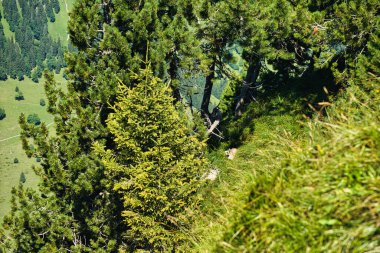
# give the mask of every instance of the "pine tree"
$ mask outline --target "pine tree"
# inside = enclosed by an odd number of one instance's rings
[[[10,28],[11,31],[14,32],[17,26],[18,26],[21,19],[20,14],[19,14],[16,1],[8,0],[4,0],[2,3],[4,10],[4,16],[7,20],[9,24]]]
[[[58,14],[60,11],[60,5],[58,0],[51,0],[51,3],[53,7],[55,13]]]
[[[107,106],[115,102],[118,78],[131,87],[135,85],[128,70],[137,70],[143,65],[141,60],[146,54],[148,43],[154,44],[149,54],[154,71],[162,78],[169,79],[168,74],[171,59],[178,58],[174,68],[194,65],[197,61],[190,61],[190,51],[198,49],[193,45],[184,43],[193,32],[185,18],[191,12],[186,1],[179,3],[163,1],[148,1],[128,4],[124,1],[116,1],[78,0],[70,14],[69,29],[71,41],[78,51],[68,53],[67,58],[68,93],[64,93],[55,82],[52,74],[45,74],[48,111],[53,115],[56,126],[56,136],[50,136],[44,122],[38,127],[26,123],[25,116],[20,118],[23,146],[28,156],[41,157],[42,163],[35,169],[42,181],[39,191],[57,199],[56,204],[61,216],[73,218],[78,236],[75,242],[65,237],[55,243],[62,250],[80,248],[84,251],[91,252],[101,249],[108,252],[115,251],[125,240],[128,229],[121,216],[122,200],[117,192],[110,192],[105,177],[105,169],[98,155],[92,149],[93,142],[98,141],[107,145],[113,142],[105,121],[111,111]],[[45,56],[43,50],[36,55],[37,72],[32,76],[38,79]],[[36,150],[32,151],[28,149],[30,138],[35,142]],[[27,242],[37,249],[41,249],[44,243]],[[21,248],[26,242],[14,237],[15,243]],[[37,233],[33,227],[26,227],[23,233]],[[176,48],[171,42],[170,36],[178,36]],[[17,223],[18,212],[12,214],[15,226],[22,226]],[[182,29],[188,33],[175,33],[178,28]],[[41,34],[40,29],[35,28],[34,35]],[[176,16],[177,11],[182,9],[182,14]],[[189,59],[186,63],[181,61],[185,58]],[[45,230],[50,230],[47,226]]]
[[[45,6],[47,17],[49,18],[50,22],[55,22],[55,17],[53,9],[53,3],[50,1],[49,0]]]
[[[24,173],[25,172],[21,172],[19,180],[19,182],[24,184],[26,181],[26,177]]]
[[[204,173],[205,163],[203,156],[204,144],[199,142],[186,126],[186,119],[180,117],[174,105],[170,87],[158,78],[154,76],[149,66],[133,77],[137,82],[136,86],[132,89],[123,84],[119,84],[117,101],[112,108],[114,112],[110,114],[107,120],[107,126],[115,140],[116,150],[108,149],[98,143],[95,147],[103,156],[110,189],[117,192],[122,196],[124,209],[122,213],[125,222],[129,228],[126,235],[127,241],[131,243],[124,249],[129,251],[144,250],[159,252],[169,252],[174,250],[187,239],[184,232],[190,223],[191,217],[190,211],[194,211],[200,200],[196,193],[202,184],[200,176]]]
[[[372,99],[371,104],[378,105],[380,101],[380,95],[379,97],[380,89],[380,32],[378,28],[371,35],[366,49],[364,54],[359,56],[359,60],[356,66],[356,72],[354,77],[351,81],[355,83],[359,83],[360,87],[370,95]],[[374,21],[378,26],[380,23],[380,16],[377,16]],[[364,101],[365,103],[368,101]]]
[[[59,205],[59,199],[55,195],[38,193],[30,188],[24,189],[23,185],[19,184],[18,188],[13,188],[12,193],[11,206],[13,211],[9,215],[4,217],[4,227],[7,228],[7,235],[0,239],[1,245],[6,248],[4,252],[58,252],[58,250],[69,249],[70,245],[74,245],[81,240],[80,236],[77,232],[78,230],[72,216],[62,214],[74,211],[72,210],[63,210],[61,205]],[[80,244],[76,248],[80,253]],[[11,236],[14,240],[8,240]],[[75,246],[70,249],[75,250]],[[18,212],[15,210],[21,210]]]

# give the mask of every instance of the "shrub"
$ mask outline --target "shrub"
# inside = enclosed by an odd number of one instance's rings
[[[19,163],[19,162],[18,158],[14,158],[14,162],[15,164]]]
[[[40,106],[45,106],[46,104],[44,99],[40,99]]]
[[[19,92],[19,87],[17,85],[15,88],[15,92]]]
[[[39,157],[37,157],[36,160],[36,162],[41,162],[41,158]]]
[[[38,115],[34,113],[35,114],[32,114],[28,115],[27,120],[27,121],[29,124],[40,125],[41,123],[41,121]]]
[[[26,177],[24,173],[22,172],[21,171],[20,178],[19,179],[20,183],[25,183],[26,181]]]
[[[5,110],[2,108],[0,108],[0,120],[4,119],[6,116]]]
[[[15,100],[21,101],[19,100],[24,100],[24,97],[22,92],[20,91],[18,91],[15,96]]]

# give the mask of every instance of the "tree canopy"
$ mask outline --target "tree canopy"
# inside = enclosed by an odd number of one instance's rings
[[[378,81],[379,67],[379,4],[377,0],[317,1],[191,0],[170,1],[156,0],[129,1],[121,0],[77,0],[70,15],[68,26],[71,43],[77,49],[66,53],[66,63],[62,63],[63,52],[60,41],[53,41],[47,34],[48,19],[52,22],[60,9],[58,0],[39,0],[19,1],[20,11],[15,1],[4,0],[3,5],[11,30],[15,32],[15,39],[6,39],[0,22],[0,56],[7,64],[0,65],[0,80],[9,76],[21,79],[26,72],[37,82],[44,69],[57,70],[66,64],[67,89],[63,90],[55,81],[53,73],[45,71],[46,110],[54,116],[55,132],[50,132],[45,122],[36,123],[34,115],[20,117],[22,146],[28,156],[37,158],[41,161],[34,169],[41,181],[37,190],[25,188],[22,184],[13,190],[12,211],[4,219],[4,231],[0,231],[0,241],[9,252],[136,252],[173,252],[190,247],[198,239],[188,231],[202,202],[199,192],[207,187],[204,181],[207,170],[205,135],[208,139],[209,147],[235,145],[234,135],[241,139],[254,125],[252,121],[252,108],[262,106],[252,103],[258,90],[263,93],[275,89],[287,89],[301,80],[307,80],[310,90],[317,82],[325,82],[336,90],[348,87],[357,82],[368,88],[368,92],[379,92],[369,87]],[[183,92],[185,84],[189,90],[201,90],[199,108],[193,107],[192,96]],[[21,91],[17,91],[15,99],[20,99]]]

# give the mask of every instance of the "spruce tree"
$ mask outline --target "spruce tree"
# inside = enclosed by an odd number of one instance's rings
[[[137,83],[132,89],[123,84],[118,87],[117,101],[112,108],[114,112],[110,114],[107,120],[107,126],[115,141],[116,149],[106,149],[104,145],[96,144],[95,149],[102,154],[111,191],[116,191],[122,196],[124,209],[122,215],[129,229],[125,235],[129,246],[124,247],[128,252],[138,250],[145,250],[153,252],[168,252],[173,251],[182,243],[188,239],[185,232],[193,218],[191,214],[198,205],[200,200],[196,193],[201,185],[201,176],[204,172],[206,162],[203,156],[204,143],[199,142],[186,126],[186,119],[180,116],[173,104],[172,92],[169,85],[153,75],[152,71],[149,66],[133,77]]]
[[[69,27],[70,39],[77,50],[68,54],[66,58],[68,66],[66,72],[69,80],[66,93],[61,90],[50,73],[45,74],[48,111],[54,116],[56,135],[51,135],[43,122],[39,128],[27,123],[25,116],[20,118],[23,146],[28,156],[41,157],[41,162],[35,169],[37,174],[42,180],[35,198],[40,194],[46,195],[53,200],[62,218],[73,221],[75,230],[71,232],[78,236],[74,240],[66,236],[59,238],[44,239],[41,235],[40,240],[27,242],[20,237],[12,236],[16,251],[27,245],[38,250],[53,242],[61,250],[80,250],[84,252],[92,252],[96,251],[115,252],[120,245],[124,244],[128,228],[121,215],[123,204],[119,194],[109,190],[104,167],[98,154],[93,151],[92,146],[96,140],[112,149],[113,138],[106,126],[105,121],[112,110],[108,105],[113,105],[116,97],[117,83],[119,79],[132,88],[135,84],[128,69],[137,70],[143,65],[141,60],[147,53],[147,45],[151,44],[152,48],[149,53],[155,74],[166,79],[176,79],[169,74],[170,63],[176,56],[176,63],[173,68],[190,67],[197,64],[197,60],[192,61],[190,57],[197,48],[196,41],[187,43],[193,32],[186,17],[193,14],[187,2],[145,1],[129,3],[118,1],[77,0],[70,15]],[[24,208],[16,207],[9,217],[10,230],[22,227],[19,210]],[[40,234],[40,227],[27,226],[22,233],[36,235]],[[41,51],[36,58],[36,63],[42,63],[46,56]],[[58,226],[54,228],[45,227],[44,230],[53,233],[63,228]],[[29,150],[29,142],[32,138],[37,150]],[[38,67],[33,77],[38,78],[42,69]],[[176,36],[176,44],[171,43],[171,36]],[[15,195],[16,203],[24,200]],[[40,30],[32,30],[36,34]],[[32,219],[28,215],[24,219]],[[48,224],[42,223],[42,227]]]
[[[24,184],[26,181],[26,177],[24,173],[25,172],[21,172],[19,180],[19,182]]]

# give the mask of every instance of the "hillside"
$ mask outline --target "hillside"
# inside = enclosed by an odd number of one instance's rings
[[[32,41],[5,39],[23,29],[33,37],[33,46],[38,50],[45,49],[50,53],[40,54],[28,77],[20,68],[35,54],[23,55],[21,62],[6,67],[12,79],[3,84],[0,108],[0,127],[9,133],[0,135],[1,153],[5,168],[0,171],[6,178],[0,187],[13,187],[10,195],[4,194],[3,200],[11,200],[0,225],[0,252],[233,252],[378,252],[380,248],[380,29],[379,1],[347,0],[343,1],[231,0],[204,0],[182,1],[146,0],[142,1],[76,0],[68,17],[55,17],[54,13],[71,5],[64,1],[50,0],[28,0],[15,2],[3,0],[6,18],[9,24],[0,27],[3,56],[14,56],[23,52],[18,46]],[[59,64],[56,45],[66,43],[72,50],[66,52],[64,65]],[[70,40],[65,42],[63,22],[67,22]],[[44,81],[44,86],[30,83],[37,78]],[[38,27],[31,27],[23,20],[38,23]],[[25,169],[23,165],[34,165],[33,171]],[[64,79],[59,70],[65,65]],[[41,68],[51,69],[41,75]]]
[[[255,131],[239,149],[234,160],[228,160],[222,150],[211,153],[210,158],[214,165],[220,169],[220,177],[210,185],[205,194],[204,212],[194,228],[196,252],[291,252],[309,250],[313,252],[370,252],[379,248],[379,198],[380,134],[379,127],[380,113],[378,92],[379,88],[378,83],[372,87],[371,95],[361,87],[354,86],[341,93],[336,101],[330,104],[323,116],[309,119],[294,115],[288,111],[273,110],[270,115],[260,116],[255,119]],[[273,100],[279,108],[284,108],[280,101]],[[276,99],[284,101],[286,97]]]
[[[4,81],[0,81],[0,107],[5,109],[6,117],[0,121],[0,155],[2,159],[0,161],[0,220],[10,209],[11,189],[19,183],[21,173],[24,173],[26,177],[26,186],[36,188],[38,179],[32,170],[32,165],[37,163],[35,158],[27,158],[20,141],[20,127],[18,123],[18,119],[21,113],[28,115],[35,113],[39,116],[42,122],[46,122],[51,129],[53,126],[53,117],[47,113],[46,106],[40,106],[40,99],[47,101],[43,86],[43,78],[36,83],[26,76],[22,81],[10,79]],[[56,16],[56,21],[53,23],[49,22],[49,34],[55,38],[60,37],[62,41],[66,41],[65,45],[67,45],[67,37],[66,24],[68,19],[68,15],[65,6],[65,1],[60,1],[61,11]],[[5,37],[10,38],[15,36],[9,29],[9,25],[5,18],[1,18],[1,22],[4,28]],[[23,94],[25,99],[19,101],[15,100],[15,90],[17,86]],[[61,75],[56,75],[57,80],[64,84],[64,80]],[[0,6],[1,16],[4,17],[2,4]],[[67,2],[69,9],[73,1],[69,0]],[[18,163],[14,163],[14,158],[18,158]]]

